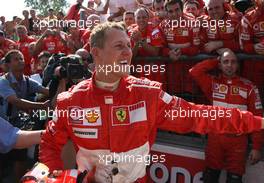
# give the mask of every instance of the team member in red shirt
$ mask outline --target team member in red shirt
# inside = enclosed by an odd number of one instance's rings
[[[159,55],[161,48],[165,46],[165,41],[159,28],[155,27],[154,28],[150,22],[149,24],[149,17],[148,12],[147,10],[143,8],[139,8],[135,13],[136,26],[134,26],[130,31],[129,29],[128,33],[131,39],[132,50],[133,54],[134,57],[139,56],[155,56]],[[165,72],[160,72],[160,62],[146,63],[143,59],[142,61],[138,61],[133,63],[135,66],[140,65],[146,68],[148,64],[151,69],[152,65],[156,65],[159,69],[157,71],[147,71],[135,74],[139,74],[136,76],[142,76],[150,78],[161,82],[165,82]]]
[[[100,23],[100,16],[93,14],[89,16],[88,15],[87,21],[89,24],[88,28],[87,28],[83,34],[81,39],[84,46],[82,47],[85,49],[89,52],[90,52],[90,47],[89,40],[92,29],[98,24]]]
[[[168,18],[164,19],[160,25],[161,29],[165,36],[168,46],[168,48],[163,49],[163,55],[168,56],[172,61],[168,66],[166,70],[167,75],[168,89],[169,93],[173,93],[192,92],[192,78],[188,76],[188,70],[194,65],[190,61],[182,62],[172,62],[178,60],[181,55],[186,55],[191,56],[195,55],[199,53],[199,46],[200,42],[199,31],[199,27],[191,27],[186,24],[186,26],[180,26],[180,23],[186,21],[192,20],[183,14],[183,5],[181,0],[165,0],[165,9],[168,15]]]
[[[19,50],[21,51],[24,57],[25,62],[24,73],[26,75],[30,75],[32,74],[31,65],[31,61],[32,57],[29,52],[29,43],[37,41],[32,37],[28,36],[28,32],[25,26],[21,25],[16,28],[16,31],[19,38],[19,41],[17,42]]]
[[[249,111],[256,115],[263,116],[263,111],[258,89],[250,81],[236,75],[238,68],[238,61],[236,56],[230,49],[220,54],[219,60],[215,59],[211,60],[206,60],[194,66],[190,71],[190,73],[197,82],[206,96],[213,106],[220,106],[228,108],[237,108],[243,111]],[[242,176],[245,171],[245,167],[247,148],[247,143],[248,139],[247,135],[218,135],[209,133],[208,138],[208,142],[206,150],[206,169],[204,173],[204,183],[209,183],[218,182],[221,169],[227,169],[227,182],[231,182],[242,183]],[[261,151],[263,143],[263,132],[256,132],[252,134],[253,148],[251,151],[249,158],[253,165],[261,159]],[[213,70],[220,67],[221,73],[217,76],[213,76],[208,73]]]
[[[4,32],[0,30],[0,59],[4,57],[6,53],[10,50],[18,48],[17,47],[17,46],[15,42],[9,39],[5,38]]]
[[[153,0],[152,4],[152,8],[154,12],[154,17],[152,17],[151,21],[153,25],[154,26],[156,27],[157,26],[162,22],[165,17],[166,19],[167,13],[165,10],[164,5],[164,0]]]
[[[165,45],[165,41],[159,28],[154,28],[152,24],[150,23],[149,22],[149,16],[147,10],[143,8],[139,8],[135,13],[135,17],[137,25],[128,31],[129,35],[131,38],[133,56],[157,56],[161,47]]]
[[[194,0],[188,0],[184,2],[183,11],[186,15],[190,16],[195,18],[198,17],[202,14],[202,10],[204,10],[200,8],[200,5],[198,1]]]
[[[35,47],[35,53],[33,54],[37,55],[41,52],[43,51],[47,51],[51,54],[58,53],[66,53],[67,55],[67,47],[66,36],[61,34],[63,33],[60,31],[55,30],[47,29],[37,41]]]
[[[205,7],[208,14],[209,15],[203,17],[203,21],[207,21],[210,25],[206,27],[203,26],[202,31],[202,38],[203,37],[202,41],[204,45],[203,47],[203,51],[207,53],[211,53],[221,48],[228,48],[236,52],[240,50],[239,44],[239,40],[238,31],[241,17],[237,14],[231,11],[226,10],[224,5],[224,1],[220,0],[209,0],[205,2]],[[217,21],[214,24],[213,21]]]
[[[128,28],[128,27],[134,24],[135,24],[135,15],[133,11],[126,11],[125,13],[124,11],[123,18],[123,22],[126,28],[127,30]]]
[[[70,54],[74,54],[77,50],[83,47],[82,36],[84,35],[85,31],[85,29],[80,29],[76,26],[77,27],[73,26],[69,26],[68,29],[69,33],[67,37],[67,46]]]
[[[257,1],[257,4],[258,3],[254,9],[246,13],[243,17],[241,21],[240,34],[239,36],[241,49],[246,53],[251,54],[257,54],[264,55],[264,1]],[[260,90],[262,97],[264,96],[264,65],[263,60],[256,60],[252,59],[254,60],[245,60],[243,66],[242,71],[242,75],[247,78],[248,78],[254,82]]]

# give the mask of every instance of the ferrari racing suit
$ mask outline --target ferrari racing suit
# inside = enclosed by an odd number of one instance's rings
[[[91,79],[81,82],[66,92],[61,93],[57,99],[57,111],[53,120],[49,122],[46,133],[42,136],[42,140],[40,146],[40,161],[49,167],[50,171],[63,169],[63,165],[60,156],[61,149],[69,137],[77,147],[77,153],[76,158],[79,171],[90,170],[96,166],[106,166],[109,159],[117,163],[118,170],[118,174],[113,177],[113,183],[128,182],[146,182],[146,162],[141,159],[149,154],[157,128],[173,131],[181,133],[195,132],[204,134],[209,132],[224,133],[249,133],[253,131],[261,129],[262,121],[261,117],[254,116],[248,112],[241,113],[238,109],[224,109],[219,107],[199,105],[195,105],[177,97],[174,97],[162,91],[160,83],[144,79],[140,79],[130,76],[121,78],[117,89],[113,91],[108,91],[97,87],[95,83],[95,74]],[[202,113],[213,111],[222,111],[225,115],[214,119]],[[194,110],[201,114],[200,116],[194,115],[187,115],[187,111]],[[126,156],[133,157],[142,157],[126,160]],[[185,111],[185,115],[179,116],[180,111]]]
[[[220,76],[213,76],[207,73],[217,68],[219,61],[215,59],[210,59],[199,63],[190,70],[190,73],[197,82],[206,96],[211,102],[213,106],[220,106],[228,108],[237,108],[243,111],[249,111],[256,115],[262,116],[263,113],[262,106],[258,90],[251,82],[243,78],[236,76],[230,79],[220,74]],[[245,166],[247,147],[247,142],[248,140],[247,135],[236,135],[214,134],[209,133],[208,138],[208,142],[206,150],[206,166],[213,169],[220,170],[224,168],[229,172],[242,176],[245,171]],[[263,132],[254,132],[252,135],[253,145],[253,149],[258,150],[262,150],[263,140]]]

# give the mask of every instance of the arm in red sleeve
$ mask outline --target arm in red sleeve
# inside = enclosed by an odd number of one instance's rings
[[[248,99],[249,103],[248,108],[249,106],[249,111],[251,111],[254,115],[263,116],[263,110],[259,93],[259,92],[255,85],[250,92],[249,94],[249,98]],[[262,129],[261,131],[252,133],[251,136],[252,141],[253,145],[253,149],[257,150],[261,150],[264,142],[264,133]]]
[[[199,52],[199,48],[196,46],[190,46],[192,47],[182,48],[181,47],[181,51],[182,55],[186,55],[191,56],[197,55]]]
[[[160,90],[158,101],[157,115],[158,114],[156,122],[158,128],[166,130],[173,131],[180,133],[196,132],[202,134],[210,133],[227,134],[239,134],[250,133],[254,131],[259,131],[262,127],[263,120],[261,117],[255,116],[250,112],[243,112],[237,109],[230,109],[214,106],[199,105],[195,105],[177,97],[173,97],[166,93]]]
[[[239,35],[240,21],[240,17],[237,15],[229,15],[229,20],[231,20],[231,28],[234,28],[234,31],[232,33],[228,33],[228,31],[224,34],[223,35],[223,40],[222,38],[223,44],[223,48],[228,48],[235,52],[240,50],[239,39]],[[230,38],[231,35],[231,40]],[[227,27],[226,29],[228,29]]]
[[[229,40],[222,40],[223,42],[223,48],[228,48],[235,52],[239,50],[240,48],[238,39],[234,39],[236,38]]]
[[[63,170],[63,163],[61,159],[61,152],[63,147],[66,143],[68,139],[69,134],[68,136],[66,125],[65,127],[65,122],[67,122],[67,117],[64,112],[62,116],[62,111],[66,111],[61,108],[60,94],[58,97],[57,105],[57,107],[58,105],[57,120],[50,121],[47,127],[46,132],[47,133],[43,134],[42,139],[40,145],[39,158],[40,162],[44,163],[45,165],[49,167],[51,173],[54,170]]]
[[[247,18],[245,17],[244,16],[241,20],[241,24],[239,28],[239,41],[241,50],[242,50],[246,53],[255,53],[254,45],[253,40],[253,29],[251,24]]]
[[[71,6],[66,15],[64,18],[64,20],[75,20],[76,16],[77,14],[78,16],[79,8],[76,6],[79,4],[75,4]]]
[[[209,59],[196,64],[196,65],[192,67],[189,71],[190,74],[193,78],[198,84],[208,99],[211,100],[212,96],[212,77],[208,72],[212,70],[213,69],[217,68],[219,62],[215,59]]]
[[[188,55],[190,56],[197,55],[200,51],[199,47],[200,45],[201,40],[200,35],[200,28],[196,27],[192,27],[194,28],[189,28],[189,41],[191,44],[191,46],[185,48],[181,48],[181,51],[182,55]]]

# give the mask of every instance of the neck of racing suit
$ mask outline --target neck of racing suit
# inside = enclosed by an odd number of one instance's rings
[[[116,90],[118,87],[120,80],[117,81],[113,83],[108,83],[96,80],[95,79],[96,86],[101,89],[112,91]]]

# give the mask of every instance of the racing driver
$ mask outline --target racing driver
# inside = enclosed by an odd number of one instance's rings
[[[110,156],[114,157],[140,156],[144,157],[149,154],[157,128],[183,133],[194,132],[204,134],[209,132],[230,134],[237,133],[249,133],[253,131],[258,131],[264,127],[264,120],[260,117],[254,116],[249,112],[241,112],[237,109],[225,109],[220,107],[214,106],[195,105],[175,96],[171,96],[160,89],[162,84],[145,79],[139,79],[129,75],[129,66],[131,62],[132,54],[130,45],[130,41],[123,27],[117,23],[111,22],[107,22],[103,24],[98,24],[92,31],[90,41],[91,51],[96,68],[92,78],[81,82],[66,92],[61,93],[57,99],[57,113],[47,126],[47,132],[43,134],[40,149],[40,161],[49,167],[51,171],[63,169],[63,164],[61,160],[60,155],[63,145],[67,142],[68,138],[72,139],[77,151],[76,160],[79,171],[88,171],[93,172],[95,182],[101,182],[105,183],[109,182],[118,183],[146,182],[146,163],[143,161],[129,161],[124,158],[120,162],[113,158],[111,162],[106,161]],[[216,118],[212,118],[205,115],[201,116],[196,114],[213,111],[221,111],[221,117]],[[192,110],[196,111],[195,115],[186,115],[182,118],[176,114],[184,109],[186,114]]]

